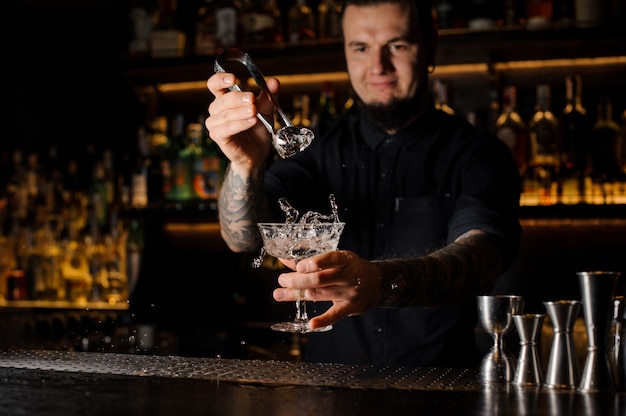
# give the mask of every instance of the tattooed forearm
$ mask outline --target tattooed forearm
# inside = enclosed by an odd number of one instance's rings
[[[261,241],[256,224],[260,221],[267,219],[269,211],[263,188],[263,172],[252,176],[241,176],[236,174],[229,168],[226,172],[218,200],[218,212],[222,237],[232,251],[239,252],[251,252],[257,250],[261,245]]]
[[[497,238],[483,232],[474,230],[469,232],[458,238],[455,242],[428,255],[420,257],[375,261],[381,272],[381,299],[380,306],[394,307],[409,306],[436,306],[467,299],[480,293],[485,293],[491,290],[497,278],[504,270],[504,254]]]

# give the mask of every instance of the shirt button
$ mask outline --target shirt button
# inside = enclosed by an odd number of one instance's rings
[[[376,226],[376,228],[381,229],[382,229],[386,226],[385,225],[384,223],[377,223]]]
[[[375,326],[374,328],[374,332],[378,334],[382,333],[383,329],[381,326]]]

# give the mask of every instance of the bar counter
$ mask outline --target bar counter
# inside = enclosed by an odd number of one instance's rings
[[[542,387],[519,387],[508,384],[483,384],[477,371],[466,369],[386,367],[210,358],[32,350],[0,350],[0,414],[15,415],[195,415],[270,415],[274,416],[321,415],[452,415],[591,415],[606,416],[626,414],[626,392],[580,393],[574,390],[561,390]]]

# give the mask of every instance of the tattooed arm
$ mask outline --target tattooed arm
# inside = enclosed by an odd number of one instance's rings
[[[269,210],[267,200],[264,193],[263,178],[264,168],[249,175],[238,174],[229,164],[218,198],[218,211],[221,234],[228,247],[235,252],[251,252],[257,250],[262,244],[256,223],[269,218]]]
[[[491,290],[498,277],[505,270],[505,260],[502,245],[496,237],[478,230],[471,230],[458,238],[451,244],[425,256],[411,258],[374,261],[375,265],[381,270],[380,281],[381,296],[379,306],[393,307],[406,306],[434,306],[452,303],[468,299],[480,293],[485,293]]]

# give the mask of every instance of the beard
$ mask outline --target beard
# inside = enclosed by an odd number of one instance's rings
[[[385,131],[396,131],[404,127],[410,122],[414,120],[423,110],[424,97],[420,94],[416,94],[414,97],[401,99],[395,98],[387,104],[378,103],[368,104],[364,102],[357,96],[356,98],[358,106],[360,110],[370,122]]]

